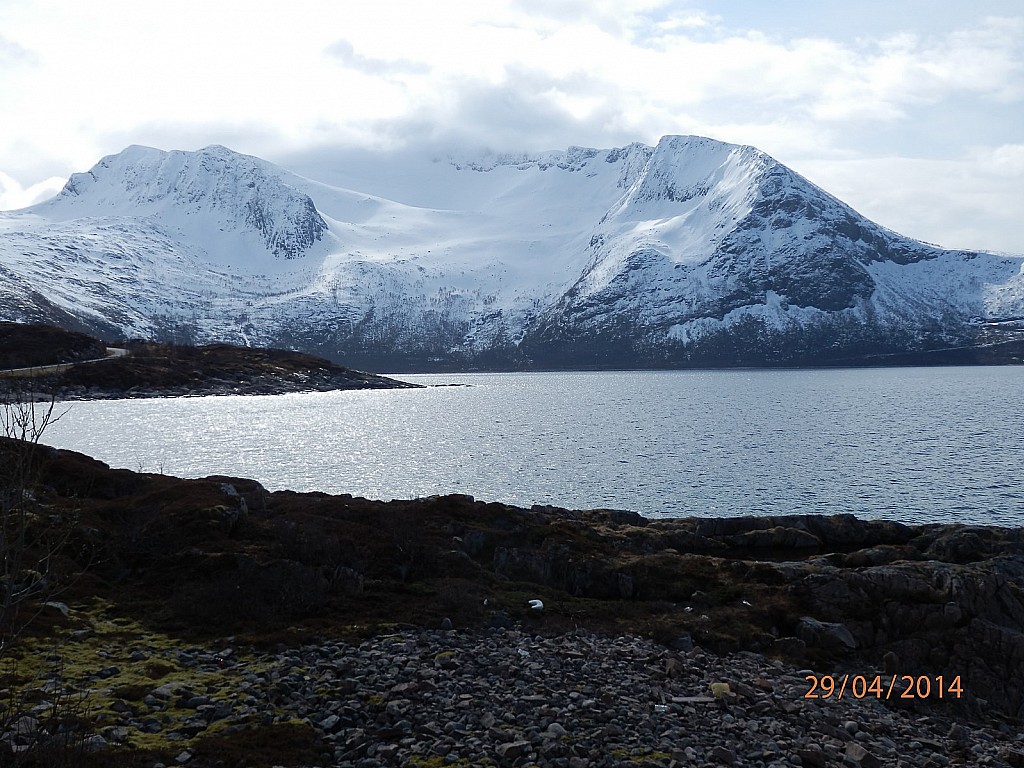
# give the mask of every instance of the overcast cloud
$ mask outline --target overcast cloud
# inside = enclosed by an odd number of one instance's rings
[[[328,0],[138,3],[127,0],[7,0],[0,8],[0,210],[29,204],[57,190],[65,177],[134,142],[169,149],[195,149],[215,142],[277,162],[335,161],[352,151],[536,151],[573,145],[612,146],[637,141],[653,144],[663,134],[692,133],[759,147],[880,223],[914,237],[948,246],[1024,252],[1024,10],[1015,0],[980,0],[973,5],[935,0],[812,2],[615,0],[509,0],[498,2],[387,0],[356,4]]]

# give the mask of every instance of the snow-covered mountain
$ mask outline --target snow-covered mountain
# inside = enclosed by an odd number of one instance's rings
[[[329,355],[351,364],[389,370],[457,366],[620,367],[820,362],[977,343],[979,333],[1024,319],[1024,257],[944,250],[881,228],[757,149],[695,137],[669,136],[652,148],[639,144],[608,150],[576,148],[549,153],[448,157],[316,167],[301,175],[216,145],[193,153],[132,147],[71,178],[59,196],[31,208],[0,214],[0,319],[48,321],[105,335],[287,346]]]

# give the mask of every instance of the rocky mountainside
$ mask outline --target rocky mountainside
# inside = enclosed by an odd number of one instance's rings
[[[607,150],[577,148],[549,153],[382,159],[342,167],[316,166],[294,173],[216,145],[193,153],[132,147],[71,178],[58,197],[29,209],[0,214],[0,319],[45,321],[110,337],[283,346],[322,354],[349,364],[395,370],[470,367],[631,367],[912,361],[958,354],[957,363],[1020,357],[1024,318],[1024,257],[946,250],[906,238],[873,223],[759,150],[697,137],[668,136],[653,147],[638,144]]]

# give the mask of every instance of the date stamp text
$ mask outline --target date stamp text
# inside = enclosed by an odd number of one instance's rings
[[[840,701],[845,695],[857,699],[872,698],[889,700],[896,699],[960,698],[964,693],[960,675],[953,677],[918,675],[876,675],[872,676],[845,674],[841,676],[825,675],[805,675],[809,687],[802,698],[809,699],[829,699],[833,697]]]

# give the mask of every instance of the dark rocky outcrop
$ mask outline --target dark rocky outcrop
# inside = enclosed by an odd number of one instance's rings
[[[100,340],[88,335],[45,324],[0,322],[0,369],[13,369],[60,364],[105,357],[105,344]]]
[[[55,396],[59,399],[110,399],[240,394],[257,395],[372,388],[408,388],[416,385],[351,369],[312,355],[287,350],[241,347],[230,345],[187,346],[137,341],[122,342],[124,355],[107,357],[106,345],[97,339],[47,326],[0,324],[0,354],[7,350],[7,360],[33,366],[50,366],[67,363],[82,363],[52,371],[33,371],[31,376],[0,376],[0,394]]]

